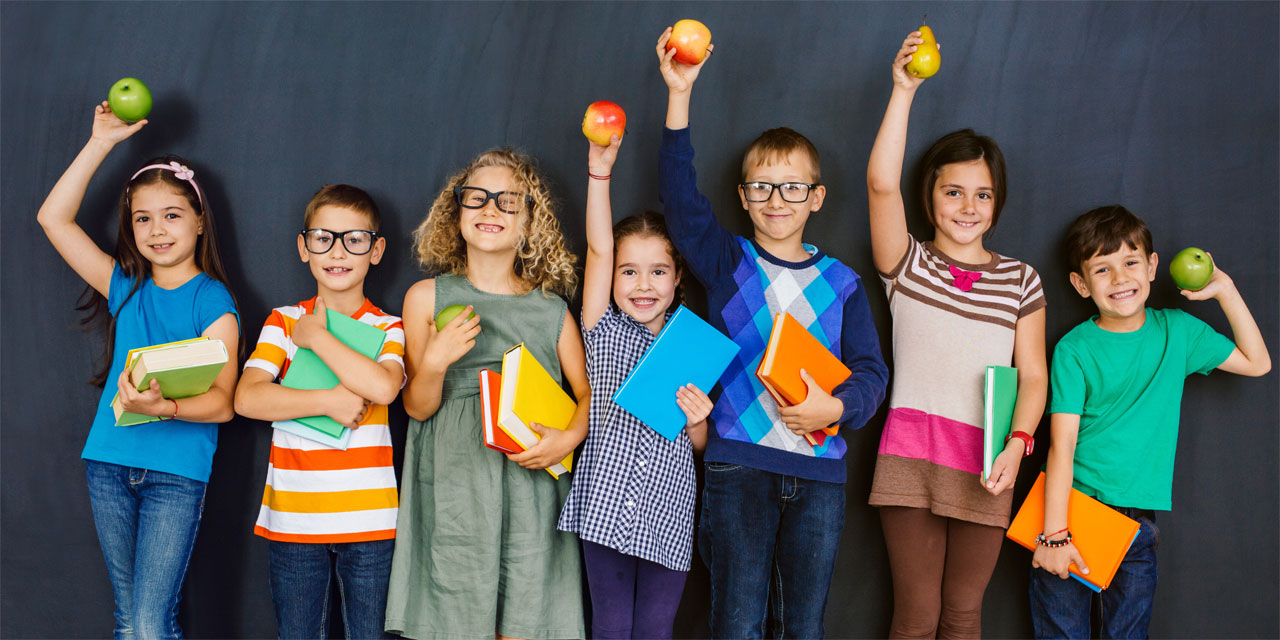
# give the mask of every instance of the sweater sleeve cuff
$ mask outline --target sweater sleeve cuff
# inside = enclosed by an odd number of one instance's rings
[[[692,150],[690,133],[690,127],[675,130],[664,127],[662,139],[662,151],[672,153],[678,153],[687,152]]]

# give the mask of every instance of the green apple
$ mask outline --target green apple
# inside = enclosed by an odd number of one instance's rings
[[[1169,271],[1176,285],[1181,289],[1195,291],[1202,289],[1209,283],[1213,273],[1213,261],[1203,250],[1193,247],[1189,247],[1179,252],[1170,262]]]
[[[127,77],[118,81],[110,88],[108,96],[109,107],[114,114],[123,121],[132,123],[144,119],[149,113],[152,107],[152,96],[148,87],[137,78]]]
[[[456,304],[445,307],[437,315],[435,321],[436,327],[438,331],[442,331],[449,323],[466,309],[466,305],[460,305]],[[475,316],[474,310],[467,318],[469,320]]]

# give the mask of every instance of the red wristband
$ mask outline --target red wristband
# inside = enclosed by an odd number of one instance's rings
[[[600,175],[594,174],[589,171],[588,174],[590,179],[603,180],[608,180],[611,178],[611,174]]]
[[[161,416],[157,416],[160,421],[170,421],[176,419],[178,415],[178,404],[175,399],[170,398],[170,400],[173,404],[173,412],[171,416],[167,418]]]
[[[1033,437],[1025,432],[1014,430],[1005,439],[1004,444],[1007,445],[1010,439],[1017,438],[1023,441],[1025,446],[1023,458],[1024,457],[1031,455],[1034,449],[1035,442]]]

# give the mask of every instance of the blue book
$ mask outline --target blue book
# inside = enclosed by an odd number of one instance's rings
[[[687,418],[676,402],[676,391],[689,382],[708,394],[740,350],[739,346],[689,309],[681,305],[672,316],[611,399],[667,439],[674,441],[686,424]]]

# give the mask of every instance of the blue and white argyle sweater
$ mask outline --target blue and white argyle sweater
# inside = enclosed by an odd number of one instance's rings
[[[860,428],[875,412],[884,397],[888,373],[860,277],[847,266],[810,245],[803,245],[811,257],[801,262],[789,262],[767,253],[754,241],[731,234],[718,223],[708,200],[698,191],[688,128],[676,131],[664,129],[660,160],[660,191],[672,240],[707,291],[709,321],[742,348],[719,382],[704,461],[735,464],[801,478],[833,482],[845,482],[845,429]],[[849,367],[853,374],[832,393],[844,403],[840,435],[827,438],[824,448],[816,449],[786,428],[778,416],[776,403],[754,374],[767,344],[775,313],[789,312]]]

